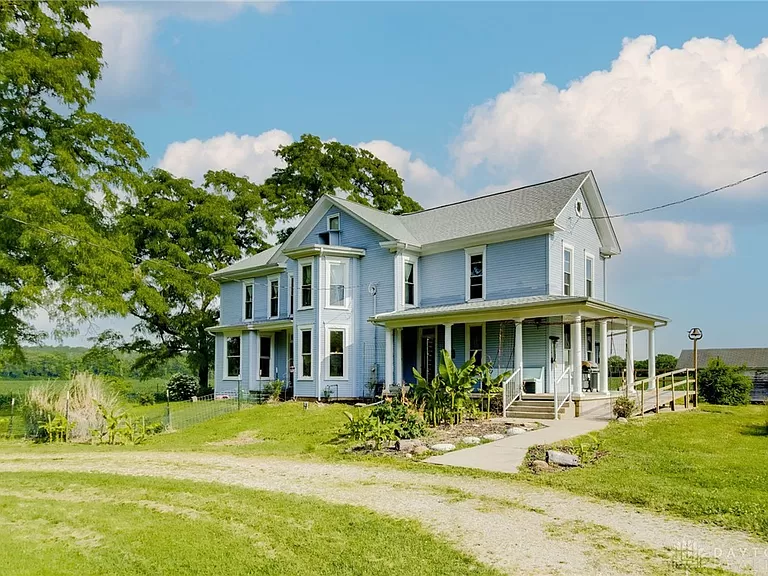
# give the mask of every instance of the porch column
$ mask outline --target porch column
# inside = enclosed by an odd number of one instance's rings
[[[402,343],[402,338],[403,328],[398,328],[396,331],[395,354],[395,371],[394,382],[396,386],[402,384],[403,378],[402,353],[403,352]]]
[[[608,363],[609,354],[608,343],[608,320],[600,320],[600,353],[601,353],[599,369],[599,384],[598,388],[600,393],[609,394],[609,386]]]
[[[259,363],[260,337],[258,331],[253,330],[249,332],[249,343],[248,357],[249,367],[248,371],[245,375],[247,381],[243,382],[242,390],[246,390],[255,389],[256,384],[259,380]]]
[[[514,370],[519,370],[517,380],[521,390],[522,388],[523,374],[523,319],[515,320],[514,356]]]
[[[626,362],[627,384],[627,392],[634,392],[634,347],[633,343],[634,335],[634,326],[627,321],[626,340]]]
[[[388,393],[393,382],[393,329],[389,327],[385,327],[385,363],[384,386],[384,391]]]
[[[452,323],[445,323],[444,326],[444,348],[453,359],[452,350]]]
[[[649,328],[648,333],[648,371],[649,385],[648,389],[651,390],[655,389],[656,385],[656,375],[655,358],[656,354],[655,349],[655,328]]]
[[[571,372],[572,395],[577,397],[582,395],[582,329],[581,316],[576,316],[571,327],[572,349],[572,367]]]

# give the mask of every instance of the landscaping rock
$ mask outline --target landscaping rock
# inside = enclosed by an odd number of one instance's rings
[[[434,451],[444,452],[451,451],[455,449],[455,445],[450,443],[439,443],[431,446],[430,449]]]
[[[413,452],[416,447],[424,445],[423,441],[419,440],[401,440],[396,441],[395,447],[397,451],[406,452]]]
[[[542,460],[534,460],[531,465],[534,472],[542,472],[547,471],[551,468],[547,462]]]
[[[483,439],[491,441],[496,441],[504,438],[506,436],[502,434],[487,434],[483,436]]]
[[[575,455],[555,450],[548,450],[546,453],[547,462],[551,465],[552,464],[563,466],[572,467],[579,466],[580,462],[579,458]]]
[[[619,417],[618,419],[617,417],[617,422],[622,423],[628,423],[628,419],[624,417]]]
[[[429,448],[427,446],[423,445],[419,445],[419,446],[414,447],[413,452],[414,455],[420,455],[429,452]]]
[[[466,444],[476,445],[481,443],[481,439],[479,437],[473,436],[468,436],[463,438],[462,437],[462,442]]]
[[[526,429],[521,427],[512,427],[508,429],[507,428],[506,434],[509,435],[518,435],[526,433]]]

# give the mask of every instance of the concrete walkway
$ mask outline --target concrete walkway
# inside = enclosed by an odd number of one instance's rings
[[[539,444],[548,444],[557,442],[604,428],[611,421],[606,418],[587,418],[581,417],[547,422],[546,427],[523,434],[511,436],[503,439],[456,451],[428,458],[426,462],[436,464],[477,469],[500,472],[516,473],[523,461],[529,447]]]

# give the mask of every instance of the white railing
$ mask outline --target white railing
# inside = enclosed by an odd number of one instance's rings
[[[521,398],[522,392],[522,374],[519,368],[502,382],[503,391],[502,395],[503,417],[506,417],[507,409],[517,400]]]
[[[554,415],[555,420],[559,420],[559,410],[570,398],[572,390],[571,378],[572,368],[570,364],[556,380],[553,387]],[[564,381],[565,383],[565,390],[562,382]],[[562,394],[558,393],[561,388]]]

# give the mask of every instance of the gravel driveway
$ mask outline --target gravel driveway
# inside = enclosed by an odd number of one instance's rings
[[[317,497],[326,501],[363,506],[390,516],[416,519],[464,551],[509,574],[668,574],[694,572],[697,566],[720,566],[731,571],[752,574],[768,574],[768,544],[742,533],[669,518],[622,505],[595,501],[548,489],[542,489],[519,482],[469,478],[351,465],[249,458],[199,453],[120,452],[94,454],[0,455],[0,471],[83,471],[204,481]]]

